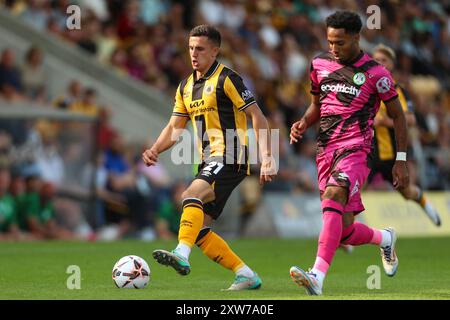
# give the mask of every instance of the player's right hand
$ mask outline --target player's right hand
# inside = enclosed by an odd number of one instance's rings
[[[303,133],[306,131],[307,127],[306,121],[303,120],[305,119],[301,119],[293,124],[291,128],[290,135],[290,144],[296,142],[303,137]]]
[[[158,153],[155,149],[151,148],[152,149],[148,149],[143,152],[142,157],[143,160],[146,165],[146,166],[150,166],[155,165],[158,159]]]

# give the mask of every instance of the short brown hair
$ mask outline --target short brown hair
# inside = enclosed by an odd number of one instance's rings
[[[390,58],[391,60],[395,62],[396,58],[396,54],[394,50],[390,47],[383,44],[379,44],[374,48],[373,52],[380,52],[384,54]]]
[[[219,47],[220,47],[221,43],[221,36],[219,31],[214,27],[210,25],[200,25],[195,27],[190,31],[189,36],[192,37],[197,37],[204,36],[206,37],[215,44]]]

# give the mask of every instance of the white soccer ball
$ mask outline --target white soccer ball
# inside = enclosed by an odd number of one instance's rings
[[[132,255],[127,256],[123,257],[114,265],[112,273],[112,278],[115,284],[119,288],[133,288],[140,289],[146,287],[150,279],[150,269],[146,261],[138,256]]]

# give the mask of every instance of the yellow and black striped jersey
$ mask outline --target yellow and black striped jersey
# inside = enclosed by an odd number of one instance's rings
[[[396,148],[395,133],[394,128],[389,128],[385,126],[375,126],[375,156],[380,160],[384,161],[389,160],[393,160],[396,155]],[[399,84],[395,84],[395,87],[398,94],[398,97],[404,112],[406,113],[413,112],[412,102],[406,90],[402,88]],[[387,113],[386,105],[382,102],[381,102],[379,110],[375,118],[382,118],[389,117]]]
[[[196,136],[202,143],[198,144],[203,162],[213,157],[223,158],[224,163],[248,165],[248,150],[247,119],[244,109],[255,103],[254,95],[245,86],[241,77],[234,71],[220,63],[215,61],[204,77],[197,79],[195,71],[179,84],[176,94],[173,115],[185,117],[189,117],[192,122]]]

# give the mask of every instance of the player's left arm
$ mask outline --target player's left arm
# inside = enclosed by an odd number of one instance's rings
[[[416,125],[416,116],[415,118],[413,103],[409,93],[407,90],[400,86],[399,87],[399,97],[403,110],[404,110],[407,124],[408,127],[412,127]]]
[[[375,121],[375,125],[380,125],[385,126],[389,128],[394,128],[394,120],[389,117],[383,117],[385,118],[381,118]],[[406,122],[408,127],[417,125],[416,124],[416,119],[414,114],[410,112],[405,112],[405,116]]]
[[[413,104],[409,94],[405,89],[400,86],[396,88],[398,94],[398,98],[403,110],[405,114],[407,126],[411,127],[416,125],[416,119],[413,110]],[[392,118],[388,117],[378,117],[378,114],[375,120],[375,125],[385,126],[389,128],[394,128],[394,122]]]
[[[408,186],[409,182],[409,178],[406,163],[407,139],[408,139],[406,118],[398,97],[385,102],[387,111],[390,118],[392,118],[394,125],[395,136],[397,152],[397,157],[393,169],[394,187],[398,189],[402,189]]]
[[[224,82],[224,91],[227,96],[232,102],[239,112],[244,112],[251,118],[260,152],[261,159],[260,184],[266,182],[270,182],[276,173],[276,165],[271,152],[270,130],[267,120],[257,104],[251,91],[246,88],[241,77],[232,71],[226,78]]]
[[[275,161],[271,152],[271,148],[270,131],[267,119],[265,117],[257,104],[258,103],[254,103],[244,110],[246,114],[252,121],[253,128],[255,132],[256,137],[260,150],[261,162],[260,183],[268,182],[272,181],[272,179],[276,174],[276,166]]]

